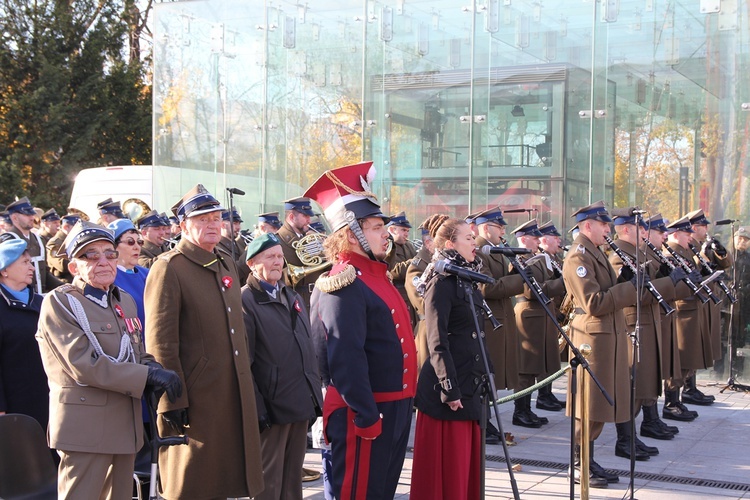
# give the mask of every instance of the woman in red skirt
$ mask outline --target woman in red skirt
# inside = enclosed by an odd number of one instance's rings
[[[429,358],[420,371],[415,403],[419,412],[417,416],[410,500],[474,500],[480,497],[480,457],[481,450],[480,431],[482,379],[485,374],[479,342],[485,339],[476,332],[475,317],[484,325],[481,308],[483,298],[476,286],[453,275],[436,273],[431,264],[426,270],[418,287],[423,289]],[[433,261],[448,260],[450,264],[478,272],[482,262],[476,258],[476,247],[473,233],[464,221],[436,215],[426,223],[435,243]],[[473,295],[475,307],[472,311],[467,293],[467,286]]]

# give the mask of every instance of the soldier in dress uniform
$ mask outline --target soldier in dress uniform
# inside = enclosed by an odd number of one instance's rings
[[[190,440],[187,446],[174,446],[160,452],[161,496],[167,499],[177,498],[202,499],[253,497],[263,489],[258,420],[250,358],[242,311],[241,286],[234,262],[216,247],[221,238],[221,205],[200,183],[190,190],[171,210],[181,221],[183,236],[175,248],[159,256],[151,267],[147,278],[144,301],[146,305],[146,343],[156,359],[167,368],[174,369],[185,383],[186,392],[174,402],[161,401],[158,426],[162,434],[180,433],[189,425]]]
[[[313,293],[312,330],[325,332],[329,383],[324,402],[324,430],[332,448],[332,481],[336,498],[393,499],[399,481],[410,431],[417,376],[416,351],[407,308],[399,293],[389,280],[385,260],[388,241],[387,221],[369,187],[375,174],[370,161],[325,172],[305,193],[322,207],[333,232],[325,241],[326,255],[333,264],[333,268],[318,279]]]
[[[415,257],[410,262],[406,273],[405,286],[410,303],[417,314],[418,320],[415,332],[415,340],[417,351],[417,361],[419,371],[427,360],[429,355],[427,341],[423,298],[417,291],[417,283],[431,261],[434,248],[433,238],[428,229],[430,222],[439,215],[433,215],[425,220],[419,227],[422,242],[422,246]]]
[[[81,217],[76,214],[66,214],[61,219],[61,224],[57,234],[46,244],[47,261],[48,267],[55,277],[66,283],[71,283],[73,278],[68,266],[69,260],[65,251],[63,244],[67,236]]]
[[[648,412],[651,416],[654,412],[645,408],[655,406],[661,392],[663,347],[661,329],[661,308],[652,294],[644,290],[641,297],[639,339],[636,373],[635,402],[633,410],[633,419],[644,407],[644,421]],[[642,239],[647,235],[648,224],[641,218],[637,228],[634,211],[637,207],[613,209],[615,231],[618,237],[616,245],[630,260],[634,265],[638,261],[639,265],[644,265],[650,281],[666,302],[675,296],[675,287],[686,275],[681,269],[677,269],[665,277],[657,278],[658,262],[648,259]],[[616,424],[617,438],[614,455],[630,459],[631,455],[631,427],[630,422]],[[658,455],[658,449],[646,445],[635,435],[636,460],[647,460],[650,456]],[[629,333],[635,331],[638,311],[637,306],[627,306],[624,310]],[[610,256],[610,262],[619,274],[624,265],[623,261],[614,251]],[[672,439],[675,434],[656,428],[650,435],[659,439]],[[629,362],[634,363],[632,344],[631,343]]]
[[[525,285],[523,294],[516,295],[514,310],[520,345],[520,355],[518,363],[519,373],[519,383],[517,391],[530,387],[545,374],[552,374],[559,370],[560,366],[558,331],[551,319],[530,289]],[[543,259],[538,259],[527,266],[527,272],[531,272],[548,298],[561,297],[566,293],[561,274],[556,276],[553,269],[549,269]],[[518,256],[519,261],[526,261],[538,251],[539,239],[542,235],[536,219],[531,219],[512,231],[517,240],[519,247],[528,249],[533,253]],[[543,425],[543,421],[531,410],[531,394],[515,399],[515,407],[512,421],[514,425],[537,428]],[[537,400],[537,407],[550,411],[561,411],[563,406],[550,391],[540,404]],[[555,307],[550,303],[548,307]],[[550,311],[555,314],[554,309]]]
[[[99,223],[106,225],[118,219],[127,218],[122,211],[120,201],[113,201],[112,198],[108,198],[102,201],[97,204],[97,209],[99,216]]]
[[[701,209],[690,212],[686,215],[689,219],[694,232],[689,246],[700,254],[709,264],[710,270],[723,270],[727,272],[733,264],[733,256],[716,238],[709,239],[707,233],[709,221]],[[723,357],[723,351],[721,339],[722,331],[721,325],[722,321],[721,316],[722,303],[717,304],[710,300],[703,309],[707,315],[710,331],[711,345],[714,363]],[[683,403],[703,405],[711,405],[716,398],[712,395],[706,395],[696,387],[695,373],[686,379],[682,395]],[[711,283],[711,287],[715,295],[724,299],[725,304],[729,304],[729,299],[725,297],[717,283]],[[701,268],[704,275],[709,276],[709,272]],[[699,263],[699,258],[695,255],[694,260]]]
[[[679,351],[677,345],[675,330],[675,313],[668,315],[660,307],[661,353],[661,374],[666,395],[666,381],[675,377],[679,379],[681,375],[681,370],[679,362]],[[667,239],[667,231],[666,222],[658,212],[644,221],[648,227],[647,240],[662,254],[658,255],[648,245],[645,250],[646,259],[656,263],[658,267],[655,277],[659,278],[671,275],[671,267],[663,261],[668,258],[662,248]],[[657,404],[643,406],[643,419],[640,429],[642,436],[660,439],[668,439],[667,434],[674,436],[679,433],[678,427],[668,425],[660,419]],[[688,296],[692,293],[689,287],[683,284],[675,286],[675,296],[664,296],[670,307],[675,308],[675,299]]]
[[[279,212],[268,212],[270,213],[259,214],[258,218],[257,228],[260,234],[271,233],[277,234],[283,225],[279,218]]]
[[[411,321],[412,329],[415,329],[418,318],[415,310],[411,305],[405,286],[406,274],[407,269],[412,258],[416,257],[417,251],[413,244],[409,239],[409,232],[412,227],[406,216],[404,211],[392,216],[387,226],[388,230],[393,242],[392,247],[387,257],[386,261],[388,265],[392,280],[405,302],[409,310]]]
[[[3,207],[3,211],[0,214],[0,234],[6,233],[12,228],[13,224],[11,220],[10,216],[6,210],[5,205],[0,205]]]
[[[581,431],[580,410],[576,415],[576,451],[580,452],[580,446],[590,446],[590,487],[606,487],[608,482],[617,482],[619,477],[606,471],[594,461],[593,444],[601,433],[605,422],[621,423],[630,420],[628,357],[629,341],[624,308],[636,303],[635,277],[631,282],[623,274],[619,277],[599,246],[606,244],[605,237],[609,235],[611,218],[602,201],[576,210],[574,214],[578,233],[565,259],[563,274],[566,289],[575,306],[575,316],[570,323],[570,334],[572,342],[577,346],[586,343],[592,346],[592,352],[588,359],[589,366],[614,402],[614,406],[609,405],[594,382],[587,384],[590,434],[591,443],[581,443]],[[579,369],[576,408],[582,408],[583,400],[582,378],[589,376],[586,370]]]
[[[152,210],[136,221],[138,227],[144,241],[138,261],[138,265],[146,268],[150,268],[160,255],[165,252],[165,228],[170,227],[170,223],[165,221],[157,212]]]
[[[147,384],[158,393],[165,391],[172,402],[182,394],[182,384],[176,373],[165,369],[145,352],[141,338],[142,326],[132,297],[114,285],[118,253],[115,249],[113,231],[86,221],[79,221],[65,239],[64,247],[70,261],[71,272],[76,276],[72,284],[65,284],[47,295],[42,304],[37,337],[50,388],[50,416],[48,434],[49,446],[57,450],[61,458],[58,479],[58,498],[127,498],[131,497],[135,454],[143,446],[143,428],[141,416],[141,397]]]
[[[61,224],[61,218],[54,208],[52,208],[42,214],[40,218],[40,228],[38,233],[45,247],[51,238],[52,239],[58,231]]]
[[[292,244],[303,238],[308,231],[311,218],[315,215],[309,198],[303,197],[298,197],[284,201],[285,217],[284,223],[277,233],[281,241],[286,264],[299,267],[305,267]],[[315,281],[322,271],[318,271],[309,274],[300,280],[292,288],[303,297],[306,307],[310,310],[310,299]]]
[[[686,421],[694,420],[698,416],[697,412],[688,409],[681,400],[680,393],[687,378],[697,369],[705,368],[712,365],[713,361],[710,337],[710,330],[707,323],[708,317],[703,310],[708,304],[702,304],[696,296],[691,294],[675,301],[675,336],[679,352],[680,362],[680,375],[665,381],[665,405],[663,411],[664,418]],[[695,271],[699,271],[693,259],[694,255],[689,248],[691,237],[693,231],[689,217],[682,217],[667,225],[668,233],[668,240],[666,245]]]
[[[40,236],[32,231],[35,212],[27,197],[24,197],[6,206],[13,226],[8,233],[27,242],[27,250],[32,258],[32,262],[35,268],[35,275],[32,285],[36,293],[43,294],[64,283],[53,275],[47,264],[46,249]]]

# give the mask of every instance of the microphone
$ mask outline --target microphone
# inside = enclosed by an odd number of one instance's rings
[[[435,271],[442,274],[446,273],[455,275],[459,278],[485,284],[495,284],[495,279],[489,276],[463,268],[463,267],[451,264],[446,260],[438,260],[434,265]]]
[[[503,255],[512,257],[519,254],[528,254],[532,251],[529,249],[517,247],[498,247],[490,245],[484,245],[480,250],[480,252],[486,255],[494,254],[498,253]]]
[[[714,225],[727,225],[735,222],[739,222],[739,220],[733,219],[724,219],[715,222]]]
[[[246,194],[245,191],[241,190],[242,189],[231,187],[226,188],[226,190],[230,193],[234,195],[239,195],[241,196]]]
[[[538,211],[537,209],[533,208],[521,208],[517,209],[511,209],[503,210],[503,213],[509,214],[512,213],[518,213]]]

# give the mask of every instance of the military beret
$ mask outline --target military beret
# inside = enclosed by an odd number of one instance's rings
[[[28,244],[25,240],[18,238],[14,238],[0,243],[0,270],[4,270],[18,260],[26,249]]]
[[[129,231],[135,231],[136,229],[134,225],[131,220],[127,219],[118,219],[108,224],[107,228],[113,231],[115,241],[119,239],[121,235]]]
[[[248,261],[260,253],[268,249],[281,244],[278,236],[273,233],[265,233],[253,239],[247,247],[246,252],[246,261]]]

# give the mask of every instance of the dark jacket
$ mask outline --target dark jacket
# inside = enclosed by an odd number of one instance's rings
[[[316,357],[311,337],[311,329],[307,312],[300,296],[289,287],[281,286],[275,300],[262,288],[258,280],[251,275],[242,291],[243,314],[247,335],[255,386],[256,404],[259,418],[268,415],[271,424],[288,424],[312,419],[322,414],[323,401]]]
[[[138,265],[146,268],[150,268],[159,256],[164,252],[164,248],[156,245],[146,240],[141,248],[140,255],[138,261]]]
[[[425,289],[424,301],[429,351],[429,359],[421,368],[415,401],[418,409],[434,418],[445,420],[479,420],[481,416],[480,395],[485,369],[474,319],[475,315],[480,327],[485,323],[478,306],[483,298],[478,290],[473,291],[475,310],[471,311],[468,296],[463,286],[459,286],[459,278],[452,276],[432,278]],[[453,412],[446,403],[460,398],[464,407]]]
[[[35,337],[43,297],[30,289],[30,303],[24,303],[19,301],[0,285],[0,412],[25,414],[36,419],[46,431],[49,413],[49,391],[46,374],[42,362],[38,344]]]

